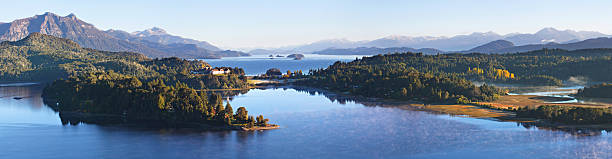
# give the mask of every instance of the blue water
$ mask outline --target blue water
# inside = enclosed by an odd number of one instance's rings
[[[325,68],[337,61],[341,61],[345,62],[355,60],[356,58],[360,58],[364,55],[346,55],[342,56],[334,55],[327,55],[305,54],[305,58],[301,60],[294,60],[291,58],[279,57],[275,57],[271,59],[266,55],[256,55],[248,57],[229,57],[221,59],[202,59],[205,61],[215,67],[239,67],[245,69],[245,73],[248,75],[256,75],[265,73],[268,69],[273,68],[277,68],[284,72],[288,70],[294,71],[298,70],[302,70],[303,73],[308,73],[308,70],[312,69]]]
[[[234,97],[230,102],[235,107],[246,106],[250,114],[264,114],[273,123],[281,125],[281,129],[265,131],[247,132],[232,131],[212,132],[198,132],[183,130],[146,130],[83,124],[75,126],[62,126],[57,114],[43,104],[40,97],[40,87],[20,86],[16,87],[0,87],[0,148],[0,158],[188,158],[428,158],[583,158],[612,158],[612,138],[606,133],[596,136],[577,136],[564,132],[522,127],[512,122],[502,122],[432,114],[427,112],[385,107],[366,106],[353,102],[346,102],[342,104],[317,93],[311,94],[290,89],[278,89],[252,90],[245,94]],[[27,97],[20,100],[13,99],[13,97]]]

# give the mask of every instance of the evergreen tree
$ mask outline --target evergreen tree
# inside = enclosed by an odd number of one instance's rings
[[[230,104],[228,100],[226,103],[227,103],[225,109],[225,113],[231,115],[229,116],[233,115],[233,109]]]

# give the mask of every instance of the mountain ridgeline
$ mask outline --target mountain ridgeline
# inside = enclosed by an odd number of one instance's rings
[[[482,45],[500,40],[511,42],[513,46],[508,45],[501,47],[489,47],[490,50],[483,50],[481,49],[473,50],[482,53],[488,53],[494,51],[497,53],[501,53],[512,52],[510,53],[538,50],[544,48],[558,48],[556,47],[535,47],[528,49],[525,48],[521,49],[499,50],[508,47],[530,45],[544,45],[551,43],[565,44],[579,42],[584,40],[610,36],[599,32],[587,31],[559,30],[552,28],[544,28],[533,34],[527,33],[515,33],[502,35],[492,32],[477,32],[469,34],[449,37],[439,36],[441,37],[427,36],[402,36],[394,35],[372,40],[353,41],[342,39],[323,40],[304,45],[280,48],[275,50],[268,50],[276,52],[316,52],[328,49],[325,54],[335,54],[329,51],[338,51],[338,54],[344,54],[352,49],[359,48],[413,48],[417,49],[422,48],[433,48],[439,50],[432,53],[443,52],[464,52]],[[598,48],[609,48],[610,46],[604,47],[580,47],[575,49]],[[416,51],[406,50],[404,51],[419,52],[429,54],[428,50]],[[370,56],[387,52],[371,52]],[[558,47],[562,49],[570,49],[568,48]]]
[[[172,56],[184,58],[217,58],[229,56],[248,56],[247,53],[222,51],[206,42],[189,39],[171,35],[158,28],[147,30],[141,32],[131,33],[116,30],[102,31],[98,29],[93,25],[79,19],[73,14],[64,17],[51,13],[45,13],[45,14],[23,19],[16,20],[9,23],[0,23],[0,41],[16,41],[24,38],[30,34],[35,32],[69,39],[74,41],[84,47],[93,49],[118,52],[122,51],[137,52],[142,53],[149,57],[172,57]]]
[[[319,51],[313,52],[313,54],[334,55],[364,55],[383,54],[387,53],[404,52],[420,52],[426,54],[432,54],[445,53],[444,51],[431,48],[426,48],[418,49],[403,47],[382,48],[372,47],[357,47],[359,48],[343,49],[338,49],[332,48]]]
[[[553,42],[544,44],[532,44],[519,46],[515,46],[512,42],[501,40],[494,41],[467,51],[462,51],[468,53],[489,53],[493,54],[506,53],[512,53],[533,51],[538,50],[545,49],[555,49],[574,50],[587,49],[608,48],[612,48],[612,38],[604,37],[588,39],[587,40],[574,42],[570,43],[557,43]]]
[[[129,33],[119,30],[110,30],[104,31],[112,35],[113,35],[113,32],[118,32],[124,34],[121,36],[115,36],[116,38],[123,39],[130,41],[135,40],[143,40],[160,43],[165,45],[177,43],[184,44],[194,44],[199,47],[202,48],[213,51],[221,51],[221,49],[205,41],[200,41],[181,37],[172,35],[166,32],[163,28],[154,27],[153,28],[147,29],[143,31],[139,31],[131,33]],[[127,33],[127,35],[123,33]]]
[[[514,53],[534,51],[545,49],[553,49],[574,50],[589,49],[612,48],[612,38],[606,37],[600,37],[598,38],[588,39],[581,41],[575,41],[568,43],[558,43],[552,42],[544,44],[530,44],[517,46],[512,42],[505,40],[497,40],[463,51],[447,51],[430,48],[417,49],[405,47],[399,47],[381,48],[373,47],[343,48],[345,49],[331,48],[313,52],[313,54],[342,55],[372,55],[399,52],[418,52],[426,54],[449,53],[480,53],[491,54]]]

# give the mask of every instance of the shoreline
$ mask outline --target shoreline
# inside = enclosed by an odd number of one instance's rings
[[[471,118],[475,118],[505,122],[514,122],[539,127],[545,127],[548,129],[612,129],[612,124],[586,124],[582,125],[570,124],[556,123],[548,121],[542,119],[517,117],[514,111],[515,107],[502,104],[498,106],[491,105],[491,103],[501,103],[501,99],[491,102],[475,102],[471,104],[454,104],[434,103],[428,104],[423,102],[410,100],[405,101],[388,99],[376,98],[353,95],[346,93],[336,92],[320,88],[283,83],[282,85],[268,85],[250,86],[249,88],[233,89],[222,89],[217,91],[247,90],[256,89],[263,89],[290,88],[298,91],[313,92],[322,95],[335,102],[354,102],[368,106],[395,107],[402,109],[430,112],[436,114],[446,114],[454,116],[459,116]],[[277,129],[281,127],[277,125],[272,125],[265,127],[246,128],[244,127],[216,126],[208,124],[203,125],[195,123],[180,123],[187,125],[197,125],[197,127],[213,130],[238,130],[245,131],[264,130]],[[530,95],[506,95],[501,98],[511,98],[524,97],[531,100],[548,101],[555,101],[554,97]],[[556,105],[569,105],[566,103],[546,103],[544,102],[539,104]],[[515,106],[529,106],[514,102]],[[174,126],[165,126],[169,128]]]
[[[593,132],[604,130],[612,130],[612,123],[608,124],[568,124],[552,122],[544,119],[518,117],[514,111],[509,111],[512,109],[504,109],[497,107],[486,106],[475,102],[471,104],[424,104],[423,102],[415,101],[403,101],[387,99],[371,98],[326,90],[320,88],[316,88],[305,86],[288,85],[283,87],[291,88],[304,91],[313,91],[325,96],[332,100],[342,102],[350,101],[369,106],[394,107],[409,110],[424,111],[436,114],[445,114],[453,116],[458,116],[504,122],[515,122],[526,127],[537,127],[541,129],[547,129],[564,131],[579,135],[592,135]],[[563,105],[565,104],[553,103],[546,103],[549,105]],[[509,97],[513,95],[505,95]],[[275,87],[278,88],[284,88],[282,87]],[[585,132],[590,134],[584,134]]]

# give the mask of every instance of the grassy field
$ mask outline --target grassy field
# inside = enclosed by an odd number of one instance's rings
[[[415,104],[411,104],[411,106],[420,108],[431,111],[448,114],[453,115],[461,115],[474,118],[495,118],[507,116],[512,115],[511,113],[497,110],[482,108],[477,106],[469,105],[431,105]]]
[[[498,100],[491,102],[478,102],[475,104],[484,105],[488,105],[494,108],[507,109],[516,109],[519,107],[536,107],[544,105],[558,105],[563,106],[580,107],[601,108],[605,108],[612,107],[612,104],[606,103],[595,102],[591,103],[552,103],[550,102],[562,101],[562,98],[550,97],[539,96],[533,95],[509,95],[500,97]]]

